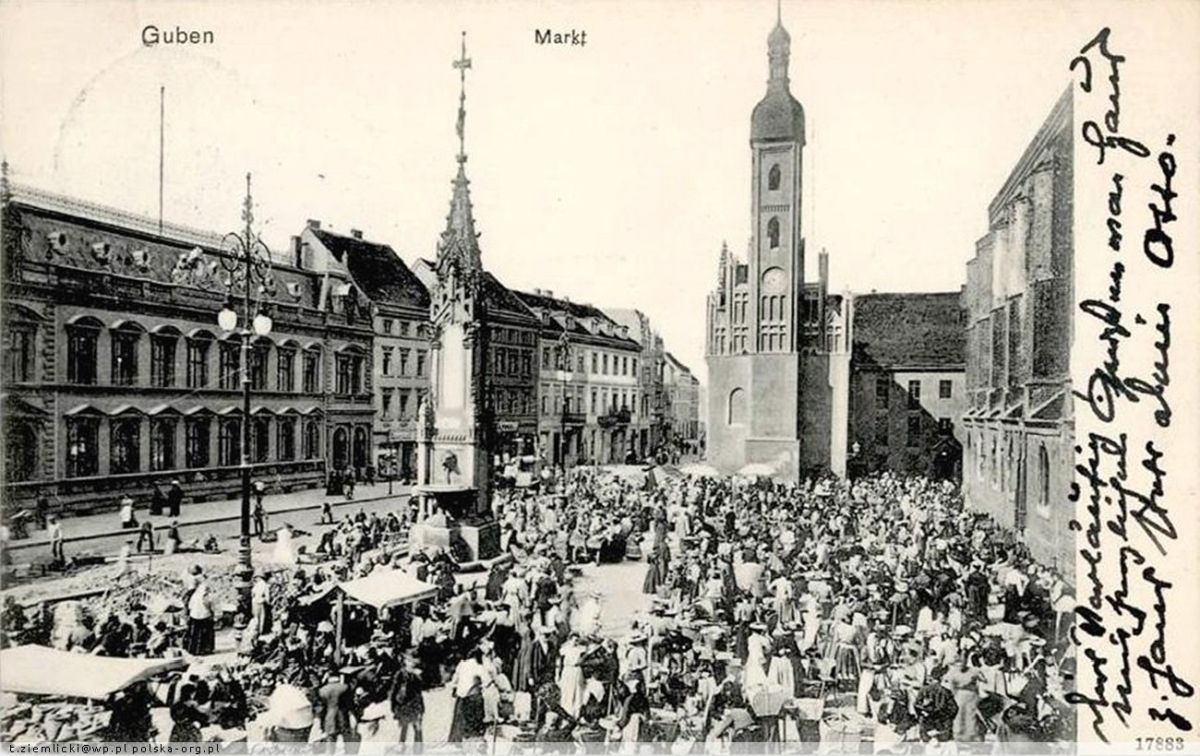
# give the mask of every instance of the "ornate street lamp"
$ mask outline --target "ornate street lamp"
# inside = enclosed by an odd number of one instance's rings
[[[274,295],[276,288],[269,249],[253,229],[253,203],[251,193],[251,175],[246,173],[246,194],[242,210],[243,231],[225,234],[220,262],[225,272],[223,279],[227,292],[226,304],[217,315],[218,325],[227,333],[239,328],[239,315],[235,309],[237,297],[241,299],[240,370],[242,391],[240,544],[237,574],[238,602],[237,626],[243,630],[249,622],[251,607],[251,581],[253,574],[251,551],[251,399],[250,344],[252,335],[265,336],[272,330],[272,320],[264,310],[264,300]]]

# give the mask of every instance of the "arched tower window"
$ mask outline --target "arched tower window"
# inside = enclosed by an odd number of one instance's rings
[[[728,425],[741,425],[745,423],[746,412],[745,393],[743,389],[739,388],[735,388],[730,392],[728,402],[727,419]]]
[[[775,249],[779,247],[780,239],[780,225],[777,217],[772,217],[769,221],[767,227],[767,232],[770,248]]]
[[[781,177],[781,171],[778,164],[774,164],[770,169],[768,175],[768,190],[774,191],[780,189]]]

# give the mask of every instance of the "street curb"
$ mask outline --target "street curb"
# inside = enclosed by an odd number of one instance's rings
[[[84,535],[64,536],[63,540],[64,544],[82,542],[125,535],[134,536],[140,531],[136,529],[117,528],[112,530],[98,532]],[[378,501],[391,498],[407,497],[411,495],[411,489],[396,492],[390,495],[386,494],[348,500],[340,498],[331,503],[334,508]],[[179,523],[179,528],[183,528],[240,519],[240,512],[233,515],[210,516]],[[7,546],[7,552],[13,553],[30,549],[50,546],[50,541],[47,537],[37,540],[14,542],[10,541]],[[294,512],[321,509],[323,503],[288,506],[273,510],[267,510],[268,517]],[[166,531],[170,525],[155,525],[154,532]]]

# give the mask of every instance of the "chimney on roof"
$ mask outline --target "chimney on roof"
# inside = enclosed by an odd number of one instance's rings
[[[301,240],[299,236],[291,236],[290,241],[290,248],[292,255],[293,265],[298,268],[303,268]]]
[[[307,219],[306,224],[307,228],[317,230],[321,228],[321,221],[314,219]]]
[[[363,232],[359,229],[355,229],[350,229],[350,234],[353,238],[361,240],[363,237]]]
[[[546,289],[542,291],[543,296],[550,298],[553,298],[553,291],[548,289]]]

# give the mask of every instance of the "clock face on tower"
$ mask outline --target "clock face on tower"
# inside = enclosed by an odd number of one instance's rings
[[[772,267],[762,273],[762,291],[766,294],[779,294],[786,292],[787,281],[787,277],[785,272],[782,268],[776,267]]]

